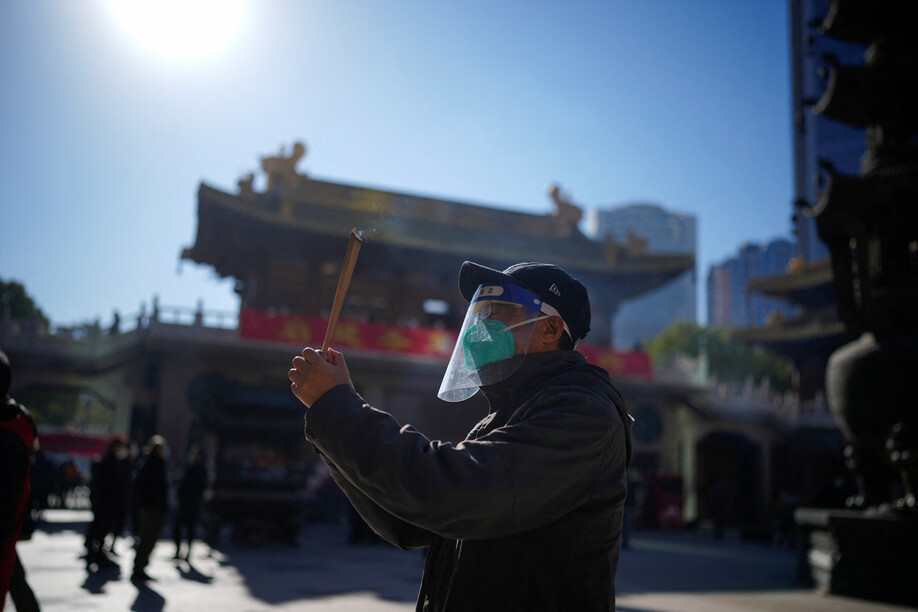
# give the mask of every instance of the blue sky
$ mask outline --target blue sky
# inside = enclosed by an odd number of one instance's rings
[[[6,0],[0,4],[0,206],[3,234],[0,244],[0,279],[21,281],[57,326],[133,315],[156,294],[161,304],[231,311],[239,307],[230,281],[218,279],[208,267],[178,262],[181,249],[193,243],[196,229],[196,191],[200,181],[231,190],[241,175],[258,169],[258,159],[302,139],[309,149],[299,168],[311,176],[544,214],[553,210],[545,186],[556,181],[584,209],[647,201],[698,217],[699,313],[704,313],[704,283],[709,267],[732,255],[741,243],[789,236],[792,194],[791,105],[786,2],[656,0],[455,2],[409,0],[323,1],[265,0],[246,4],[241,26],[223,48],[202,58],[175,60],[153,52],[130,35],[104,1]]]

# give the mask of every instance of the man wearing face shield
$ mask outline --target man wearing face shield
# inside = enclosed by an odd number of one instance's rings
[[[307,347],[288,373],[294,394],[307,406],[305,432],[358,512],[379,535],[403,549],[429,547],[417,608],[424,611],[445,610],[614,610],[614,584],[619,555],[627,468],[631,453],[630,422],[623,400],[604,370],[588,363],[573,347],[589,332],[590,308],[586,288],[565,271],[551,264],[521,263],[501,271],[465,261],[459,275],[460,293],[471,303],[437,396],[447,401],[462,401],[480,390],[489,400],[490,413],[458,444],[429,439],[410,425],[402,427],[392,416],[369,406],[354,390],[343,356],[332,349],[325,354]]]

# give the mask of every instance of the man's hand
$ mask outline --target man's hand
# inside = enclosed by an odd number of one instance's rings
[[[323,395],[332,388],[342,384],[346,384],[353,387],[343,355],[331,348],[326,353],[307,347],[302,351],[302,355],[294,358],[288,376],[291,381],[291,388],[295,396],[305,405],[309,407]]]

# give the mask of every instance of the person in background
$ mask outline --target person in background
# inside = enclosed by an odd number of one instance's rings
[[[90,500],[93,518],[87,529],[86,546],[87,551],[86,562],[87,570],[113,568],[119,566],[107,553],[105,545],[106,536],[112,529],[115,522],[117,509],[127,493],[123,483],[119,478],[118,463],[127,451],[123,437],[115,436],[110,441],[101,459],[93,464],[90,485]]]
[[[129,511],[133,487],[133,469],[132,444],[126,436],[122,437],[123,447],[118,453],[115,469],[115,477],[117,484],[117,494],[112,499],[112,519],[109,531],[111,538],[107,548],[108,555],[118,556],[115,547],[117,539],[123,535]]]
[[[190,561],[192,544],[204,494],[207,488],[208,476],[203,453],[199,447],[195,446],[190,451],[191,462],[186,468],[179,483],[177,495],[178,499],[178,508],[173,523],[173,538],[175,545],[175,559],[184,559]],[[183,531],[186,547],[184,557],[180,554]]]
[[[15,548],[29,507],[30,499],[30,464],[33,453],[37,451],[39,442],[36,424],[28,410],[9,395],[12,379],[12,370],[7,354],[0,349],[0,442],[0,612],[4,609],[7,593],[11,596],[18,612],[39,611],[39,606],[34,594],[27,582],[25,572]]]
[[[166,472],[166,455],[168,447],[166,441],[162,436],[153,435],[144,448],[144,457],[135,482],[135,498],[137,506],[138,525],[136,530],[137,544],[131,581],[142,583],[154,579],[145,572],[151,554],[162,531],[168,508],[168,488]]]

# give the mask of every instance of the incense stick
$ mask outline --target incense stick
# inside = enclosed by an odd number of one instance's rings
[[[362,243],[362,236],[355,228],[351,231],[340,273],[333,304],[329,318],[322,350],[324,353],[328,350],[348,288]]]

